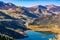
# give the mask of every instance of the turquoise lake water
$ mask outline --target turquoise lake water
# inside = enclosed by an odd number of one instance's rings
[[[25,31],[25,32],[28,36],[29,37],[22,39],[18,39],[21,40],[48,40],[50,38],[54,38],[55,36],[56,35],[52,34],[47,35],[49,34],[44,34],[39,32],[29,31]]]

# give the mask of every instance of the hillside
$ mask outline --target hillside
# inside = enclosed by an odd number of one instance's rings
[[[29,30],[27,27],[27,25],[44,25],[42,26],[46,25],[55,24],[53,25],[58,25],[59,29],[60,27],[60,6],[51,5],[41,6],[43,5],[38,5],[31,7],[25,7],[17,6],[12,3],[5,3],[1,1],[0,2],[0,33],[5,34],[7,35],[8,33],[8,36],[13,38],[18,39],[22,37],[23,37],[23,38],[27,36],[24,32],[24,31]],[[19,38],[17,38],[18,35]],[[21,32],[22,32],[22,33],[21,34]],[[12,35],[12,33],[13,33],[13,34]],[[17,35],[17,36],[16,37],[16,35]]]

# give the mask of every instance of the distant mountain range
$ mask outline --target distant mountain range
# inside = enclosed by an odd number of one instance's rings
[[[39,19],[37,18],[43,18],[47,19],[47,16],[49,18],[53,17],[53,19],[58,18],[60,17],[60,6],[52,5],[45,5],[47,6],[38,5],[31,7],[25,7],[17,6],[12,3],[5,3],[1,1],[0,2],[0,11],[1,11],[8,15],[9,16],[13,17],[11,18],[22,19],[24,17],[26,19],[28,19],[33,18],[31,19],[35,18]]]
[[[1,1],[0,2],[0,10],[7,10],[11,8],[15,9],[16,8],[20,8],[25,10],[29,12],[29,13],[36,14],[38,16],[40,16],[44,14],[45,15],[52,15],[53,12],[55,14],[60,13],[60,6],[51,5],[47,5],[45,6],[39,5],[27,8],[28,7],[21,7],[17,6],[12,3],[8,2],[10,3],[5,3]]]

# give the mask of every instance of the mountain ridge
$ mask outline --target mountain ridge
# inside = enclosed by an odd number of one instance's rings
[[[46,5],[47,6],[37,5],[32,7],[21,7],[21,6],[16,6],[16,5],[14,5],[14,4],[9,2],[9,3],[5,3],[0,1],[0,3],[2,3],[0,4],[0,10],[7,10],[8,12],[7,14],[11,14],[11,11],[12,13],[16,13],[14,15],[20,16],[20,14],[23,14],[29,17],[32,17],[32,18],[38,18],[40,17],[43,16],[43,15],[46,16],[46,15],[50,15],[50,16],[57,15],[60,13],[60,6],[55,6],[55,5]],[[6,6],[7,6],[7,9],[6,9]],[[3,4],[2,6],[1,4]],[[10,12],[10,13],[9,13]]]

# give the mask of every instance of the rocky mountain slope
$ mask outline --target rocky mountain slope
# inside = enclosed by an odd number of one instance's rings
[[[30,20],[34,20],[40,18],[40,19],[43,18],[44,18],[44,20],[50,18],[52,19],[53,17],[53,19],[58,18],[60,17],[60,6],[51,5],[41,6],[43,5],[38,5],[31,7],[25,7],[17,6],[12,3],[5,3],[0,1],[0,8],[1,10],[0,11],[4,12],[5,15],[6,13],[5,17],[7,15],[11,17],[12,18],[19,20],[17,19],[22,20],[26,22],[27,22],[28,18]],[[7,8],[7,9],[6,10],[6,8]],[[8,18],[9,18],[9,17],[8,17]],[[43,19],[42,19],[42,20],[43,20]]]
[[[8,29],[17,30],[20,32],[20,31],[24,31],[29,29],[26,28],[26,24],[35,24],[35,25],[58,24],[60,25],[60,22],[59,21],[60,21],[60,6],[55,6],[55,5],[46,5],[47,6],[37,5],[37,6],[33,6],[33,7],[21,7],[21,6],[16,6],[16,5],[14,5],[13,3],[4,3],[4,2],[0,1],[0,28],[4,27],[3,28],[8,28]],[[6,21],[6,18],[8,21]],[[3,30],[5,30],[3,29]],[[2,21],[3,20],[3,21]],[[2,29],[1,29],[2,30]]]
[[[10,8],[16,8],[17,6],[11,3],[5,3],[1,1],[0,2],[0,10],[6,10]]]

